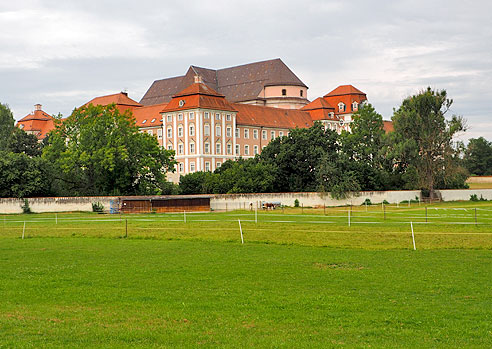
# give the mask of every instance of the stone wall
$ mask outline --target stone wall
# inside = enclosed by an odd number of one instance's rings
[[[319,193],[278,193],[256,194],[218,194],[212,196],[210,205],[212,210],[232,210],[241,208],[248,209],[251,205],[260,207],[262,202],[278,203],[288,206],[293,206],[296,199],[305,207],[312,207],[352,205],[361,205],[367,198],[374,204],[379,204],[385,200],[393,203],[420,198],[420,191],[413,191],[383,191],[361,192],[356,196],[341,200],[332,199],[329,194],[323,195]],[[110,206],[110,201],[120,199],[117,197],[52,197],[48,198],[32,198],[28,199],[32,211],[37,213],[50,212],[92,211],[92,203],[99,202],[103,204],[104,210],[108,213]],[[444,201],[470,200],[471,194],[476,194],[478,198],[482,197],[488,200],[492,200],[492,189],[470,189],[466,190],[439,190]],[[22,213],[23,200],[11,198],[0,198],[0,213]]]
[[[276,202],[286,206],[294,206],[295,199],[299,200],[299,204],[305,207],[339,206],[346,205],[361,205],[366,199],[370,199],[372,204],[381,203],[385,200],[391,203],[400,202],[406,200],[412,200],[417,197],[420,198],[420,191],[372,191],[370,192],[360,192],[358,196],[352,196],[346,199],[338,200],[332,198],[329,194],[323,195],[319,193],[277,193],[255,194],[223,194],[215,195],[211,200],[211,206],[212,210],[232,210],[241,208],[246,209],[251,205],[260,207],[262,202]]]

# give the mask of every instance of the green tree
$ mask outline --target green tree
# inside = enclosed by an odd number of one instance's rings
[[[25,131],[18,128],[14,128],[9,143],[8,148],[11,152],[18,153],[23,153],[30,156],[41,156],[42,151],[41,146],[36,136],[32,134],[27,134]]]
[[[274,192],[316,191],[318,188],[318,184],[316,172],[322,157],[326,155],[328,161],[334,160],[339,149],[338,136],[334,131],[325,128],[318,122],[310,128],[291,130],[288,136],[275,139],[264,148],[260,156],[260,161],[264,162],[273,166],[277,170],[275,171]]]
[[[11,111],[8,105],[0,103],[0,150],[6,150],[8,147],[12,133],[14,128],[15,120]]]
[[[474,139],[470,139],[464,155],[464,165],[468,170],[472,174],[480,176],[487,175],[492,175],[492,142],[487,141],[484,137]]]
[[[388,156],[387,158],[388,148],[382,115],[378,114],[371,104],[367,104],[362,106],[358,111],[353,114],[353,121],[351,124],[351,132],[343,131],[341,135],[342,150],[348,158],[346,166],[348,171],[359,184],[361,190],[385,190],[391,188],[392,182],[390,178],[393,171],[393,163]]]
[[[140,132],[131,113],[127,111],[121,114],[114,104],[106,106],[95,106],[91,105],[75,109],[70,117],[63,121],[58,122],[56,129],[50,133],[48,143],[43,150],[43,157],[52,163],[56,170],[54,174],[60,194],[71,195],[113,195],[117,194],[128,195],[159,194],[169,189],[166,179],[166,172],[174,168],[173,152],[160,147],[156,139],[148,134]]]
[[[17,153],[0,151],[0,197],[15,197],[20,198],[24,197],[50,195],[50,177],[49,164],[40,157],[33,157],[29,156],[24,153]]]
[[[405,99],[399,109],[395,111],[392,119],[394,124],[395,132],[395,147],[401,160],[397,163],[407,170],[414,171],[416,175],[412,179],[417,187],[424,189],[432,196],[440,178],[447,176],[453,177],[459,168],[455,163],[459,159],[456,155],[457,149],[453,146],[452,139],[457,133],[466,129],[463,118],[453,115],[449,120],[445,120],[445,115],[448,111],[453,101],[447,98],[446,90],[432,90],[430,87],[418,94]]]

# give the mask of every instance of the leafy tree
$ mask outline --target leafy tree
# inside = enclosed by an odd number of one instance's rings
[[[336,199],[346,198],[349,192],[359,192],[361,189],[358,173],[355,171],[355,167],[347,155],[341,152],[334,160],[325,154],[321,159],[317,173],[318,192],[329,192],[332,197]]]
[[[148,134],[140,132],[131,113],[127,111],[121,114],[114,104],[106,106],[95,106],[91,105],[75,109],[70,117],[62,122],[58,122],[55,130],[50,133],[48,143],[43,150],[43,157],[54,164],[56,184],[60,194],[77,195],[113,195],[120,194],[124,195],[159,194],[169,189],[165,175],[167,171],[174,168],[173,152],[160,147],[156,139]]]
[[[7,104],[0,104],[0,150],[6,150],[8,147],[11,135],[13,131],[15,122],[13,114]]]
[[[41,143],[39,143],[37,137],[32,134],[27,134],[25,131],[18,128],[14,128],[13,132],[12,132],[8,148],[11,151],[15,153],[23,153],[30,156],[41,156],[42,151],[41,148]]]
[[[453,176],[458,167],[454,163],[457,159],[456,154],[457,150],[452,143],[453,136],[466,129],[463,118],[453,115],[450,120],[445,120],[445,115],[448,111],[453,101],[447,98],[446,90],[434,90],[430,88],[404,100],[398,110],[394,111],[393,120],[395,131],[395,148],[399,159],[398,164],[404,170],[415,171],[416,176],[412,178],[415,186],[426,190],[432,198],[440,177]]]
[[[209,172],[197,172],[188,174],[180,177],[180,188],[182,194],[217,193],[239,193],[270,192],[273,190],[275,178],[275,168],[270,164],[258,161],[257,157],[245,160],[241,158],[236,161],[228,160],[219,168],[213,173]]]
[[[486,175],[492,175],[492,142],[487,141],[484,137],[474,139],[470,139],[464,155],[464,165],[472,175],[473,174],[481,176]]]
[[[354,179],[358,182],[361,190],[384,190],[389,188],[391,184],[390,176],[393,171],[393,161],[386,156],[389,149],[386,138],[382,116],[378,114],[370,103],[361,107],[353,116],[353,121],[351,125],[351,132],[343,131],[341,135],[342,150],[348,157],[349,167]]]
[[[49,164],[40,157],[31,157],[24,153],[17,153],[0,151],[0,197],[15,197],[19,198],[33,196],[41,196],[51,194],[50,187]]]
[[[334,131],[324,128],[320,123],[316,123],[313,127],[305,129],[295,129],[291,130],[288,136],[275,139],[264,148],[260,156],[259,160],[271,165],[278,170],[275,170],[274,191],[286,192],[305,191],[316,191],[318,188],[316,170],[318,169],[321,158],[325,155],[329,161],[335,158],[338,151],[339,151],[338,136]]]

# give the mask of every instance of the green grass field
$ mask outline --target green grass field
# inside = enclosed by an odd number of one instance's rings
[[[15,215],[0,215],[0,347],[305,347],[467,347],[492,348],[492,204],[485,202],[458,202],[427,206],[407,205],[344,207],[321,209],[291,209],[259,212],[255,224],[255,213],[249,211],[194,213],[181,214],[101,215],[84,213]],[[413,250],[410,222],[413,222],[417,251]],[[241,245],[238,218],[242,225],[245,243]],[[21,238],[25,221],[25,239]]]

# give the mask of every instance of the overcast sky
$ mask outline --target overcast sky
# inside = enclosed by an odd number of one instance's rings
[[[483,136],[492,141],[492,1],[419,1],[415,0],[375,1],[265,1],[171,1],[143,0],[133,1],[18,0],[0,2],[0,102],[9,104],[17,120],[26,115],[40,102],[47,113],[69,115],[73,108],[83,104],[96,96],[127,90],[131,98],[139,101],[154,80],[184,74],[191,64],[215,69],[280,57],[309,88],[307,97],[311,100],[323,95],[342,84],[351,84],[365,92],[369,100],[385,119],[390,119],[394,108],[399,106],[404,98],[428,86],[438,89],[445,89],[454,101],[452,112],[468,119],[469,130],[461,139]]]

